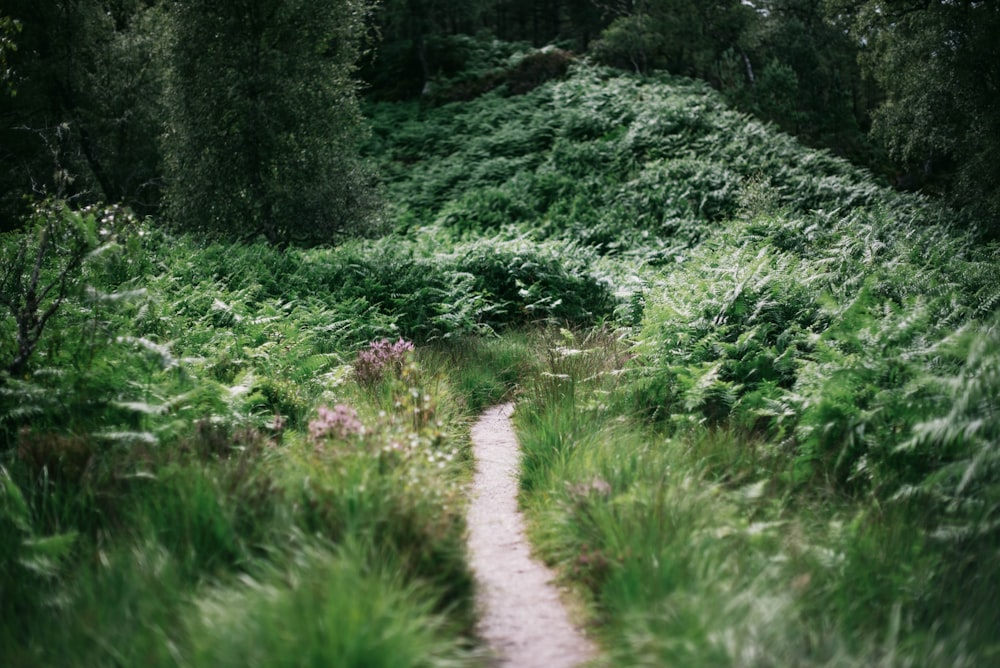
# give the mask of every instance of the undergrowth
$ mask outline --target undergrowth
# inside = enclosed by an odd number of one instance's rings
[[[462,256],[426,253],[422,268],[404,257],[387,242],[308,252],[265,247],[205,245],[134,220],[107,241],[94,243],[67,275],[66,290],[39,335],[25,372],[0,378],[0,610],[3,665],[186,665],[274,663],[294,651],[303,661],[353,665],[464,665],[474,663],[472,579],[465,559],[463,487],[470,467],[465,424],[472,411],[511,392],[528,355],[517,344],[469,335],[491,332],[488,315],[510,311],[506,326],[552,316],[553,298],[525,276],[527,294],[507,293],[516,303],[463,291],[477,277],[454,267]],[[27,310],[7,312],[2,327],[14,331]],[[87,224],[72,210],[53,224]],[[562,263],[553,255],[546,269],[559,281]],[[319,615],[315,628],[287,611]],[[362,634],[349,624],[370,619]],[[378,355],[391,335],[391,355]],[[36,255],[44,271],[52,256]],[[470,303],[464,311],[448,299]],[[545,251],[523,249],[532,258]]]
[[[865,172],[731,110],[705,85],[665,75],[632,76],[575,63],[567,73],[518,95],[468,82],[466,103],[373,103],[370,154],[382,170],[392,234],[311,250],[211,243],[172,233],[115,207],[78,208],[55,199],[36,205],[24,229],[0,236],[0,647],[4,665],[239,665],[287,660],[344,665],[471,665],[477,663],[473,585],[465,560],[463,494],[471,469],[467,419],[492,403],[514,399],[524,454],[521,487],[541,551],[587,594],[609,663],[617,665],[989,665],[997,660],[997,462],[999,248],[981,241],[962,214],[881,187]]]
[[[706,423],[659,429],[625,409],[630,399],[629,347],[603,336],[588,335],[569,343],[550,341],[551,356],[533,382],[527,384],[514,416],[523,450],[522,497],[539,550],[588,599],[594,628],[607,650],[607,665],[802,666],[984,666],[996,659],[995,613],[985,601],[995,597],[998,583],[987,563],[996,543],[982,531],[960,537],[928,530],[956,511],[907,494],[881,500],[840,494],[825,486],[790,486],[786,472],[796,469],[795,453],[776,447],[764,434],[749,434],[735,425]]]

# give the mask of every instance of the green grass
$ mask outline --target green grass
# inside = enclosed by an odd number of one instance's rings
[[[511,331],[500,337],[468,337],[452,340],[433,347],[424,353],[429,367],[445,369],[449,375],[454,393],[463,399],[469,413],[476,415],[489,406],[515,398],[519,392],[522,379],[530,375],[536,364],[535,335],[530,331]]]
[[[524,453],[522,466],[522,502],[531,520],[531,532],[544,557],[559,567],[565,579],[583,590],[611,665],[806,666],[986,665],[996,653],[990,634],[992,614],[968,600],[976,597],[972,583],[953,590],[954,582],[941,576],[951,558],[950,549],[927,537],[927,507],[898,503],[874,504],[866,497],[846,497],[821,488],[789,486],[783,475],[793,458],[764,440],[753,440],[738,431],[701,426],[656,430],[621,413],[628,389],[615,374],[614,356],[606,353],[585,363],[552,356],[556,364],[527,386],[514,416]],[[982,576],[990,581],[989,568],[979,567]]]
[[[6,544],[1,564],[5,623],[0,648],[12,665],[219,665],[242,665],[255,657],[269,664],[306,656],[310,662],[356,665],[468,665],[474,619],[471,578],[465,555],[463,481],[467,479],[469,458],[463,428],[467,408],[454,397],[444,376],[423,370],[419,354],[379,388],[364,388],[349,380],[323,391],[313,402],[357,405],[364,433],[314,438],[287,425],[267,431],[243,422],[201,421],[175,441],[90,454],[85,466],[70,468],[71,441],[24,433],[6,482],[0,524]],[[222,599],[242,605],[224,620],[219,613]],[[51,487],[73,502],[62,502],[45,492]],[[289,613],[319,615],[312,624]],[[219,629],[225,629],[230,644],[220,644]],[[288,624],[264,633],[280,619]],[[63,477],[48,483],[49,470]],[[326,579],[330,589],[317,588]]]
[[[377,559],[372,567],[368,551],[352,552],[350,545],[331,551],[320,546],[305,545],[285,567],[271,567],[232,586],[214,588],[198,597],[196,612],[188,621],[192,642],[192,664],[210,666],[289,665],[333,665],[349,667],[446,667],[471,666],[474,655],[449,630],[447,620],[434,612],[425,595]]]

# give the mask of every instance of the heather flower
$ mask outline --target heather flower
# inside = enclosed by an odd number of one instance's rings
[[[353,436],[364,434],[365,429],[363,423],[359,420],[357,412],[352,408],[343,404],[338,404],[332,409],[324,406],[318,409],[318,417],[309,423],[309,436],[314,441],[319,441],[328,437],[343,439]]]
[[[387,339],[371,342],[368,348],[359,351],[354,365],[354,375],[359,384],[370,387],[378,383],[390,372],[398,375],[402,372],[407,356],[414,348],[412,343],[401,338],[393,344]]]

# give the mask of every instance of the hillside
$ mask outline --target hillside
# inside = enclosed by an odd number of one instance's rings
[[[995,549],[997,308],[1000,291],[997,247],[977,241],[953,211],[879,185],[865,172],[726,107],[715,92],[699,82],[663,76],[642,77],[579,66],[568,78],[515,97],[500,89],[468,103],[426,108],[416,104],[375,106],[373,150],[387,179],[394,216],[414,238],[566,245],[564,259],[581,260],[616,293],[617,305],[598,332],[553,340],[544,374],[527,387],[518,412],[526,454],[522,490],[544,552],[592,596],[616,665],[953,665],[983,665],[997,648],[989,638],[998,571],[989,565]],[[567,287],[552,298],[576,297]]]
[[[609,665],[989,665],[996,657],[998,442],[1000,257],[943,207],[882,187],[867,173],[728,108],[707,85],[666,75],[636,76],[578,65],[564,78],[512,96],[502,87],[463,103],[372,103],[367,153],[383,179],[385,236],[316,249],[213,243],[175,234],[116,208],[75,209],[57,200],[37,206],[30,232],[4,234],[0,463],[0,652],[4,665],[269,665],[291,656],[342,666],[481,664],[465,541],[464,486],[470,477],[469,420],[487,405],[513,398],[523,448],[522,497],[539,551],[581,592]],[[59,282],[67,287],[23,365],[21,331],[57,300]]]
[[[816,209],[851,208],[882,203],[914,207],[875,185],[870,175],[824,152],[806,149],[791,138],[725,105],[720,95],[703,82],[665,75],[638,78],[612,70],[578,68],[570,79],[551,83],[523,95],[508,96],[504,87],[469,102],[427,108],[419,102],[377,105],[373,108],[374,134],[370,147],[386,180],[394,219],[410,227],[434,224],[453,233],[477,233],[514,237],[529,230],[534,240],[565,239],[612,254],[628,252],[673,260],[668,249],[688,246],[704,237],[718,223],[732,219],[739,210],[749,180],[760,182],[776,207],[803,214]]]

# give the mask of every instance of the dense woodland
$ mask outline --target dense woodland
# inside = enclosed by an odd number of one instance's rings
[[[733,105],[802,139],[866,167],[898,187],[948,196],[953,205],[991,221],[998,216],[997,121],[1000,13],[995,3],[834,0],[772,0],[765,2],[665,0],[554,0],[549,2],[414,0],[327,2],[238,2],[219,8],[210,3],[143,0],[22,2],[5,2],[1,27],[5,95],[0,102],[3,162],[0,184],[1,229],[13,229],[23,219],[24,195],[124,203],[143,215],[157,213],[182,228],[265,236],[272,241],[324,241],[359,224],[373,205],[372,176],[352,160],[359,128],[358,95],[381,100],[423,99],[431,105],[463,99],[500,84],[501,65],[490,51],[495,40],[561,49],[567,59],[583,58],[634,72],[666,71],[707,81]],[[524,66],[520,78],[539,80],[564,66],[555,55]]]
[[[1000,3],[965,0],[472,0],[11,0],[0,6],[0,658],[2,666],[200,665],[485,666],[464,539],[470,420],[486,405],[512,399],[522,449],[521,497],[537,550],[579,595],[604,666],[995,666],[1000,585],[1000,167]]]

